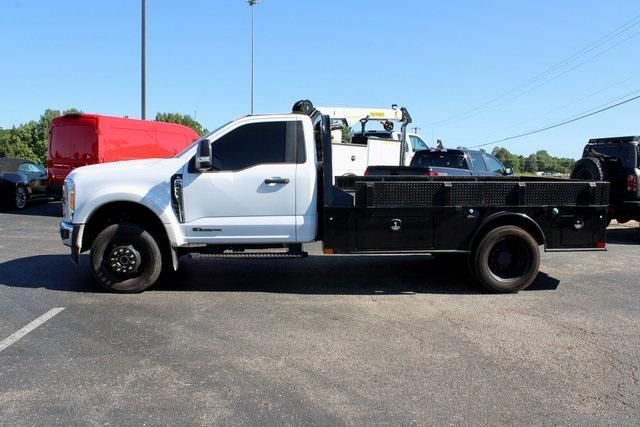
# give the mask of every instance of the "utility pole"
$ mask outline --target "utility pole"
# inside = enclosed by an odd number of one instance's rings
[[[414,130],[414,134],[418,134],[418,131],[422,129],[421,128],[416,126],[414,126],[413,129]]]
[[[146,119],[146,0],[142,0],[141,7],[141,117],[143,120]]]
[[[254,91],[255,87],[255,57],[254,50],[255,52],[254,19],[254,7],[257,3],[258,0],[246,0],[251,9],[251,108],[250,113],[254,115],[254,111],[255,93]]]

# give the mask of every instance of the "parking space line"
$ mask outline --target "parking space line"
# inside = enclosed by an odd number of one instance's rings
[[[52,318],[59,313],[65,309],[64,307],[57,307],[50,310],[41,316],[31,322],[5,339],[0,342],[0,352],[4,350],[41,325]]]

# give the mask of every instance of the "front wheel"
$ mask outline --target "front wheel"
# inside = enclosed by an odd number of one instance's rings
[[[28,192],[26,188],[22,185],[18,185],[16,188],[15,192],[14,207],[19,210],[23,209],[26,207],[28,199]]]
[[[93,243],[91,250],[91,266],[94,277],[100,285],[111,291],[132,293],[141,292],[155,284],[161,276],[163,264],[162,253],[157,241],[152,234],[139,225],[123,223],[109,226],[99,233]]]
[[[538,245],[535,239],[523,229],[515,226],[502,226],[488,232],[482,239],[472,255],[470,262],[471,271],[482,286],[491,291],[504,293],[519,291],[529,286],[535,279],[539,270],[540,256]]]

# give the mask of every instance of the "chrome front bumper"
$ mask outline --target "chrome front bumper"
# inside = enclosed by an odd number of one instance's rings
[[[64,245],[70,247],[71,249],[70,257],[75,264],[79,264],[79,256],[81,249],[82,235],[83,229],[83,225],[75,224],[71,224],[61,220],[60,225],[60,236],[62,241]]]

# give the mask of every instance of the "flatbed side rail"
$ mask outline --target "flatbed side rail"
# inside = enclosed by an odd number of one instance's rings
[[[357,180],[352,183],[355,196],[355,208],[411,208],[434,207],[499,207],[516,206],[533,207],[550,206],[554,207],[567,206],[607,206],[609,198],[609,183],[565,180],[534,180],[530,181],[516,180],[420,180],[416,181],[394,180],[361,181]]]

